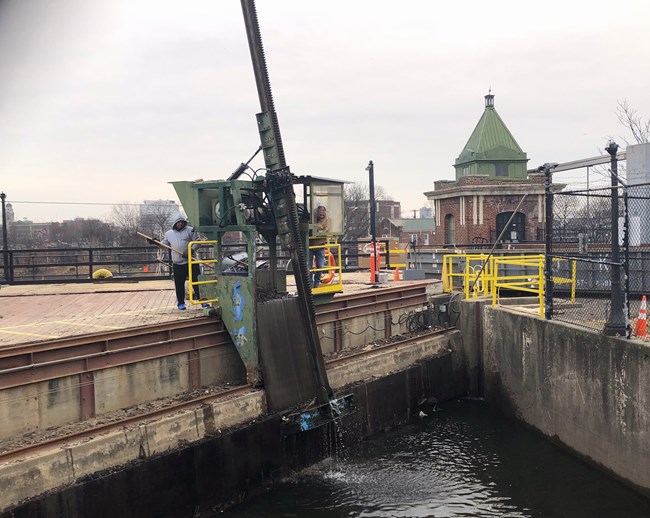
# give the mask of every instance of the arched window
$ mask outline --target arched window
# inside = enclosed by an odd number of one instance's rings
[[[515,216],[510,224],[510,228],[506,230],[501,239],[505,242],[523,242],[526,240],[525,231],[525,214],[518,212]],[[496,227],[497,237],[499,236],[510,219],[513,213],[514,212],[504,212],[496,215]]]
[[[455,220],[453,214],[447,214],[445,217],[445,244],[456,244],[455,227]]]

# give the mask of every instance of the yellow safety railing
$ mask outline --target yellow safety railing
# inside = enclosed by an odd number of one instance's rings
[[[489,258],[489,254],[448,254],[443,257],[443,290],[447,292],[453,291],[454,283],[454,278],[461,278],[464,289],[465,298],[476,297],[490,294],[491,266],[489,262],[486,264]],[[464,260],[464,268],[454,269],[454,259]],[[470,288],[472,292],[470,295]]]
[[[193,254],[192,246],[198,244],[203,245],[210,244],[214,245],[218,242],[215,240],[206,240],[204,241],[193,241],[189,243],[187,252],[188,258],[189,300],[191,304],[197,304],[218,302],[218,298],[196,300],[194,297],[194,287],[196,286],[219,283],[216,277],[217,258],[207,259],[196,259]],[[212,274],[215,274],[215,278],[202,280],[194,280],[192,274],[193,269],[192,266],[196,264],[199,265],[204,265],[208,268],[212,268]]]
[[[396,255],[404,255],[404,262],[396,262],[391,259],[390,265],[393,270],[395,274],[395,278],[397,281],[399,273],[398,272],[400,268],[403,270],[407,267],[406,257],[408,253],[408,250],[402,249],[389,249],[387,252],[389,253],[391,258],[395,254]]]
[[[342,273],[341,246],[338,242],[338,238],[334,236],[331,241],[323,245],[315,245],[309,246],[309,250],[325,249],[325,266],[322,268],[314,268],[312,264],[309,265],[309,271],[310,277],[315,272],[321,272],[321,280],[319,286],[312,288],[312,294],[338,293],[342,291]],[[309,239],[314,239],[323,236],[314,236]]]
[[[498,303],[500,289],[506,289],[534,293],[539,299],[539,315],[544,317],[544,297],[545,293],[544,272],[545,258],[544,254],[534,255],[506,256],[489,256],[485,254],[450,254],[443,257],[443,289],[447,292],[453,291],[454,279],[458,278],[462,279],[465,297],[491,296],[493,305]],[[572,259],[571,272],[571,277],[552,277],[555,285],[564,284],[570,286],[571,292],[570,302],[575,304],[577,268],[576,261]],[[506,267],[520,266],[523,270],[522,274],[515,274]],[[464,262],[464,267],[454,269],[454,259]],[[569,259],[554,258],[553,261],[561,261]]]
[[[577,262],[575,259],[561,258],[553,258],[553,262],[571,261],[571,277],[566,278],[564,277],[553,277],[553,283],[556,285],[566,284],[570,285],[571,290],[570,301],[571,304],[574,304],[576,299],[576,294]]]
[[[498,302],[500,290],[504,288],[515,291],[520,291],[537,294],[539,300],[540,316],[544,317],[544,272],[545,256],[542,254],[539,255],[491,257],[491,261],[493,265],[492,288],[492,305],[495,306]],[[515,274],[511,271],[507,271],[506,266],[519,266],[525,270],[520,274]],[[531,269],[537,270],[532,273]]]

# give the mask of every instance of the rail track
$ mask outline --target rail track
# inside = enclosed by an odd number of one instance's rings
[[[253,389],[246,384],[178,401],[174,401],[155,409],[137,413],[131,416],[117,418],[89,427],[87,419],[94,416],[94,405],[83,402],[93,398],[93,380],[95,371],[116,366],[122,366],[181,353],[189,353],[191,360],[203,348],[232,345],[232,340],[220,319],[206,317],[146,326],[129,329],[36,343],[11,346],[0,349],[0,391],[72,375],[80,375],[81,409],[82,421],[69,426],[76,428],[62,436],[51,437],[33,444],[22,445],[0,454],[0,462],[7,462],[67,443],[110,431],[179,411],[200,406],[221,398],[230,397]],[[427,299],[426,283],[422,283],[338,297],[326,304],[317,307],[317,324],[325,324],[365,315],[375,314],[426,303]],[[327,367],[333,367],[347,361],[405,345],[423,337],[419,335],[376,345],[370,349],[345,354],[338,350],[339,356],[325,362]],[[190,367],[190,389],[199,389],[200,382],[193,383]]]
[[[83,426],[83,423],[77,423],[79,429],[60,436],[50,438],[0,453],[0,464],[16,460],[77,441],[81,441],[94,436],[123,428],[189,409],[197,408],[201,406],[221,399],[235,396],[255,389],[249,385],[242,385],[206,395],[195,396],[190,399],[167,404],[156,409],[143,412],[127,417],[110,419],[110,422],[89,426]],[[415,336],[405,337],[367,349],[355,352],[325,361],[326,368],[332,368],[350,361],[399,348],[425,338],[445,333],[448,330],[437,330]]]

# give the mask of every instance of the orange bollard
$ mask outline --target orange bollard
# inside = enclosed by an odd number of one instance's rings
[[[636,337],[643,338],[647,338],[647,307],[646,296],[644,295],[641,302],[638,319],[636,324],[634,333]]]

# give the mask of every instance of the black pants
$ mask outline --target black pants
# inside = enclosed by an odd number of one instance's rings
[[[185,282],[188,278],[189,266],[188,264],[174,264],[172,269],[177,300],[177,304],[183,304],[185,300]],[[199,265],[195,263],[192,267],[192,276],[193,280],[197,280],[200,273]],[[200,299],[198,287],[194,285],[194,297],[197,301]]]

